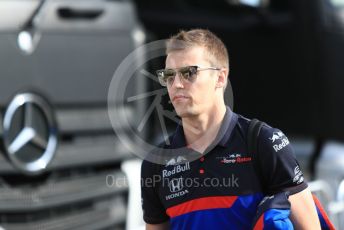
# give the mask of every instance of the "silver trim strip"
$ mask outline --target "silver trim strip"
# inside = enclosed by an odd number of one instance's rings
[[[113,226],[117,224],[123,224],[125,220],[126,210],[125,205],[125,201],[120,197],[116,198],[116,199],[100,203],[97,207],[91,210],[87,211],[79,212],[49,219],[45,219],[40,221],[36,221],[20,223],[2,223],[2,227],[5,229],[18,230],[26,229],[27,230],[35,230],[40,229],[49,230],[53,230],[60,229],[58,230],[69,229],[78,230],[99,229]],[[110,201],[112,203],[109,205]]]
[[[111,174],[111,181],[114,180],[118,181],[122,180],[124,182],[125,178],[125,174],[119,171],[112,171],[114,172],[103,173],[99,175],[84,177],[77,177],[63,181],[50,181],[34,190],[26,189],[14,188],[0,187],[0,211],[23,211],[36,210],[44,208],[77,202],[84,200],[91,200],[97,197],[108,195],[113,195],[122,192],[126,192],[128,189],[127,183],[117,184],[121,186],[115,186],[111,184],[111,186],[107,186],[107,176]]]

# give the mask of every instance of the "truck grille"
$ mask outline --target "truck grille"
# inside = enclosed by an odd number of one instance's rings
[[[0,154],[0,226],[6,229],[125,229],[126,208],[128,188],[126,183],[119,184],[107,184],[109,174],[112,182],[117,179],[125,181],[125,175],[120,168],[120,163],[124,160],[132,157],[118,139],[114,133],[107,114],[106,106],[97,108],[57,108],[56,115],[60,133],[59,145],[55,157],[48,170],[42,175],[31,177],[20,174],[8,161],[4,153]],[[130,110],[126,109],[129,118],[133,116]]]

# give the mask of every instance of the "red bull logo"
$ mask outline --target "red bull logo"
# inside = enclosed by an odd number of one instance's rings
[[[283,138],[284,134],[280,131],[278,132],[273,132],[273,134],[271,138],[269,138],[272,142],[273,143],[277,140],[281,140]]]

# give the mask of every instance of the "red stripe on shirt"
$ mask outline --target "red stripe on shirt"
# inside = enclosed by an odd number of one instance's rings
[[[253,230],[263,230],[264,228],[264,214],[262,214],[256,223]]]
[[[175,206],[171,207],[166,210],[166,212],[171,218],[191,212],[209,209],[224,208],[230,208],[236,200],[239,197],[235,196],[216,196],[212,197],[208,197],[200,198],[188,201]]]

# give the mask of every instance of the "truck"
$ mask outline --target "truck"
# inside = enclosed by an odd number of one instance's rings
[[[123,162],[133,157],[119,140],[115,134],[108,115],[108,87],[116,69],[125,57],[137,47],[143,44],[145,32],[137,17],[135,5],[131,1],[81,0],[74,1],[62,0],[5,0],[0,2],[0,134],[1,138],[0,159],[0,226],[4,229],[125,229],[128,209],[128,183],[114,184],[113,181],[127,178],[125,171],[121,167]],[[137,114],[142,113],[142,107],[133,103],[122,108],[128,115],[129,122],[133,123]],[[132,87],[132,95],[136,92],[137,88]],[[138,84],[142,91],[144,84]]]

